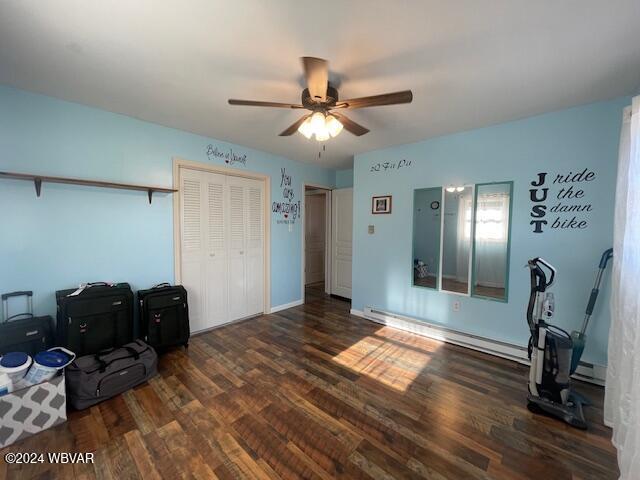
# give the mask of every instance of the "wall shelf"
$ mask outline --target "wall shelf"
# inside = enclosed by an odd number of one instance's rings
[[[8,172],[0,171],[0,178],[30,181],[34,182],[37,197],[40,197],[42,184],[43,182],[89,186],[104,188],[121,189],[126,190],[143,191],[147,192],[149,202],[151,205],[153,193],[165,193],[169,194],[177,192],[178,190],[168,188],[152,186],[109,182],[94,180],[39,175]]]

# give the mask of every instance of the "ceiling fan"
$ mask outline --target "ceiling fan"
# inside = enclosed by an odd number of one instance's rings
[[[328,80],[328,61],[323,59],[312,57],[301,57],[307,86],[302,92],[300,104],[295,104],[233,99],[228,100],[229,104],[234,105],[254,106],[299,109],[305,109],[310,111],[282,132],[279,136],[289,136],[298,131],[309,139],[314,135],[317,141],[325,141],[338,135],[343,128],[356,136],[360,136],[370,132],[367,128],[353,121],[339,111],[343,110],[388,105],[411,103],[413,98],[412,92],[408,90],[340,101],[337,89],[331,86]]]

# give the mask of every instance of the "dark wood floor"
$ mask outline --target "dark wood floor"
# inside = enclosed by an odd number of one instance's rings
[[[602,425],[602,389],[582,383],[577,389],[590,396],[595,405],[586,412],[591,425],[588,432],[575,430],[556,420],[531,414],[525,407],[526,368],[518,364],[382,326],[348,315],[349,304],[315,291],[309,292],[306,305],[222,328],[193,338],[189,350],[174,350],[161,358],[159,375],[149,383],[85,411],[71,413],[67,423],[10,447],[11,451],[62,451],[95,452],[95,465],[0,465],[0,479],[55,478],[293,478],[328,479],[332,478],[525,479],[594,479],[617,478],[615,453],[609,441],[610,431]]]

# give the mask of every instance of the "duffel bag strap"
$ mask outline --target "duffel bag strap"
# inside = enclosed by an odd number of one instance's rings
[[[169,287],[172,285],[168,282],[162,282],[164,283],[160,283],[153,286],[152,289],[167,287]]]
[[[114,352],[117,349],[113,348],[109,348],[99,352],[94,355],[95,360],[99,363],[100,367],[99,366],[100,372],[104,372],[106,370],[107,364],[102,358],[104,356]]]
[[[117,349],[114,347],[110,347],[112,348],[109,348],[102,350],[95,354],[95,358],[98,359],[100,359],[100,357],[107,355],[114,352]]]
[[[98,361],[99,365],[99,370],[102,374],[103,373],[106,371],[107,363],[102,359],[96,355],[95,358]]]
[[[122,348],[126,349],[134,358],[136,361],[139,360],[140,356],[139,352],[137,352],[134,348],[127,346],[123,346]]]

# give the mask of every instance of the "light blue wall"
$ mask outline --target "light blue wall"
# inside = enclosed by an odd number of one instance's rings
[[[349,188],[353,186],[353,169],[347,169],[343,170],[337,170],[336,173],[335,188]]]
[[[421,319],[490,338],[526,345],[529,333],[525,321],[525,309],[529,294],[528,272],[523,268],[529,258],[542,255],[560,269],[556,287],[556,324],[568,330],[579,328],[600,255],[612,242],[615,177],[622,108],[629,103],[628,97],[614,100],[542,115],[518,121],[358,155],[354,163],[353,308],[359,310],[371,306]],[[412,201],[414,188],[477,183],[514,180],[514,191],[509,303],[503,303],[459,296],[411,286]],[[529,183],[535,179],[538,172],[580,171],[585,168],[596,171],[597,179],[584,187],[588,200],[594,207],[587,230],[561,231],[548,229],[541,234],[534,234],[530,225]],[[584,356],[585,361],[605,364],[608,334],[610,272],[607,272],[602,293],[595,311]],[[393,194],[393,213],[389,215],[370,215],[371,196]],[[461,311],[453,313],[451,306],[454,300],[461,300]],[[371,168],[386,162],[395,163],[396,168]],[[366,234],[369,223],[375,225],[375,235]]]
[[[43,184],[41,198],[36,198],[33,184],[28,182],[0,180],[0,292],[23,289],[35,290],[34,307],[38,314],[55,313],[54,290],[76,286],[80,282],[102,280],[130,282],[134,289],[146,288],[155,283],[174,280],[172,196],[157,194],[149,206],[145,193],[62,185]],[[271,175],[271,201],[283,200],[279,169],[284,166],[291,177],[296,201],[301,198],[301,184],[305,182],[334,185],[335,171],[310,166],[258,151],[92,108],[14,89],[0,86],[0,170],[164,186],[172,186],[172,157],[176,156],[199,162],[226,165],[222,158],[209,159],[206,153],[207,145],[247,156],[246,166],[233,166]],[[290,231],[288,225],[278,224],[274,213],[271,219],[271,304],[275,306],[301,299],[301,220],[297,220]]]

